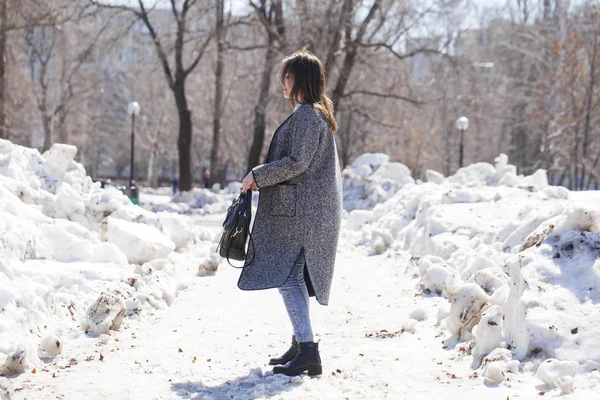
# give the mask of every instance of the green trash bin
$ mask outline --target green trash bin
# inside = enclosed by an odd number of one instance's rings
[[[135,183],[134,183],[129,186],[128,191],[128,196],[132,203],[138,205],[140,204],[139,195],[139,190]]]
[[[140,204],[139,197],[139,190],[135,184],[135,183],[131,185],[127,187],[128,186],[117,186],[117,190],[118,189],[129,198],[132,203],[138,205]]]

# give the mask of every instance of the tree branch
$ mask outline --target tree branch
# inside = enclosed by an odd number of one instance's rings
[[[281,44],[282,46],[283,44],[279,35],[270,22],[267,18],[264,11],[257,5],[252,0],[248,0],[249,4],[255,11],[259,19],[269,35],[270,36]]]
[[[418,107],[427,103],[420,100],[412,99],[404,96],[393,94],[389,94],[381,93],[365,90],[355,90],[348,92],[344,93],[341,97],[347,97],[360,94],[364,95],[377,97],[384,98],[390,98],[407,102],[412,104],[417,107]]]
[[[215,33],[216,32],[211,32],[206,40],[198,51],[198,54],[192,63],[188,68],[183,70],[183,76],[184,78],[188,76],[199,63],[201,59],[204,54],[206,49],[210,43]]]
[[[237,46],[233,45],[227,41],[224,41],[224,45],[227,51],[228,50],[247,51],[251,51],[259,49],[263,49],[268,47],[268,45],[264,44],[249,46]]]
[[[176,21],[179,27],[180,20],[180,17],[178,11],[176,3],[176,0],[170,0],[172,12]],[[185,5],[184,3],[184,7],[185,9]],[[187,4],[187,1],[186,2]]]
[[[140,8],[140,12],[134,11],[134,12],[144,23],[148,29],[155,45],[158,55],[159,59],[161,63],[169,85],[173,89],[175,79],[172,74],[168,59],[157,33],[154,28],[149,19],[148,13],[145,8],[143,4],[142,0],[138,0]]]
[[[369,11],[369,12],[365,19],[362,23],[360,27],[356,37],[355,42],[360,43],[371,21],[374,17],[377,10],[378,9],[380,8],[381,0],[375,0]]]

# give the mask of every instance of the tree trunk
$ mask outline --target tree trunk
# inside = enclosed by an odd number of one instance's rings
[[[265,118],[265,113],[268,102],[271,80],[271,76],[273,68],[273,62],[276,55],[274,45],[274,39],[269,35],[267,51],[265,57],[265,63],[261,79],[261,83],[258,102],[254,109],[253,140],[250,150],[247,167],[247,172],[257,165],[258,165],[264,141],[266,125]]]
[[[215,71],[215,95],[213,121],[213,141],[211,151],[211,164],[210,169],[211,177],[210,181],[211,185],[215,182],[217,172],[216,170],[219,163],[219,147],[221,128],[222,98],[222,80],[224,65],[223,59],[224,45],[224,0],[216,0],[217,12],[217,59]]]
[[[337,58],[337,54],[339,50],[340,46],[340,42],[342,37],[342,28],[348,24],[349,18],[351,18],[352,6],[352,0],[344,0],[337,27],[335,27],[333,32],[329,31],[329,33],[332,37],[331,44],[327,53],[325,64],[325,69],[326,79],[328,80]]]
[[[599,161],[600,161],[600,153],[597,153],[595,158],[594,162],[591,163],[590,174],[588,174],[588,178],[586,183],[585,184],[586,189],[591,183],[592,174],[595,171]],[[597,176],[595,176],[593,177],[597,185]]]
[[[45,114],[41,116],[43,117],[42,118],[44,133],[44,137],[43,152],[44,152],[50,149],[53,143],[52,132],[52,118]]]
[[[351,11],[353,7],[353,0],[345,0],[344,6],[347,12],[344,30],[344,38],[346,43],[345,48],[345,57],[340,71],[338,80],[332,94],[332,99],[334,111],[338,109],[339,102],[344,95],[346,86],[349,80],[350,75],[354,67],[357,55],[359,43],[361,43],[370,23],[373,19],[377,10],[380,6],[381,0],[375,0],[371,6],[368,14],[360,25],[355,37],[352,41],[352,18]]]
[[[42,72],[39,79],[42,93],[41,94],[41,98],[39,103],[38,108],[41,114],[42,119],[42,123],[44,131],[44,135],[43,152],[49,150],[53,143],[53,124],[54,126],[53,118],[48,109],[48,87],[45,83],[45,72]]]
[[[350,75],[355,63],[357,52],[357,48],[356,43],[351,43],[348,51],[345,57],[340,71],[338,80],[332,94],[333,108],[337,115],[341,110],[339,110],[339,104],[344,94],[346,86],[349,80]],[[340,130],[338,134],[342,152],[342,167],[345,167],[349,162],[350,140],[350,134],[349,130]]]
[[[579,184],[579,168],[581,160],[580,155],[580,144],[581,140],[579,116],[577,112],[577,102],[574,93],[575,89],[574,78],[571,78],[571,107],[572,119],[577,121],[573,128],[574,130],[574,144],[571,155],[571,168],[572,172],[571,183],[569,187],[570,190],[578,190]]]
[[[568,174],[568,168],[565,168],[559,178],[556,184],[558,186],[564,185],[563,184],[564,182],[566,177]]]
[[[156,158],[158,151],[158,140],[154,140],[151,144],[150,153],[148,162],[147,173],[147,184],[153,188],[157,187],[157,182],[155,170],[156,170]]]
[[[582,155],[581,180],[581,184],[580,189],[586,189],[585,180],[586,182],[586,173],[587,151],[591,117],[592,111],[592,103],[596,81],[595,82],[596,66],[595,60],[596,61],[598,46],[598,33],[595,34],[593,48],[590,58],[590,78],[588,90],[588,94],[586,104],[586,112],[583,132]]]
[[[334,110],[337,110],[340,101],[344,94],[346,86],[349,80],[350,75],[355,63],[357,54],[357,43],[352,43],[348,45],[351,46],[348,51],[342,65],[337,83],[333,91],[331,99],[333,103]]]
[[[551,4],[550,0],[543,0],[543,19],[546,20],[550,19],[551,9]]]
[[[349,165],[350,161],[350,152],[352,137],[352,113],[350,109],[345,112],[341,113],[340,117],[342,124],[343,128],[340,133],[339,137],[341,146],[341,153],[342,169]]]
[[[441,121],[443,140],[444,149],[443,166],[443,172],[445,176],[450,176],[452,169],[452,157],[451,140],[453,131],[452,128],[448,128],[449,124],[449,106],[447,96],[447,89],[444,83],[442,87],[442,98]],[[444,71],[444,78],[446,78],[446,71]]]
[[[0,139],[9,139],[8,130],[6,124],[6,64],[7,20],[7,0],[0,0]]]
[[[179,130],[178,143],[179,165],[179,186],[181,191],[189,191],[192,187],[191,160],[192,126],[191,117],[191,113],[188,107],[185,92],[185,83],[183,79],[179,79],[173,87],[174,96],[179,114]]]

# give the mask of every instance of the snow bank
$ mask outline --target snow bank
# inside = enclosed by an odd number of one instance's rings
[[[184,248],[190,242],[203,239],[212,241],[212,236],[195,226],[189,217],[164,213],[157,214],[132,204],[127,197],[113,187],[102,189],[87,176],[82,165],[74,161],[77,149],[72,146],[57,144],[43,154],[34,149],[25,148],[0,139],[0,368],[11,373],[20,373],[31,365],[39,364],[39,358],[52,358],[61,355],[64,342],[75,335],[73,331],[100,334],[119,327],[121,321],[127,315],[134,317],[145,309],[166,308],[183,286],[175,284],[175,267],[189,261],[179,258],[173,250]]]
[[[210,189],[202,188],[194,188],[187,192],[180,192],[175,195],[172,200],[175,206],[179,205],[192,209],[201,209],[203,214],[217,214],[226,212],[233,199],[239,195],[241,182],[231,182],[226,188],[222,189],[217,184]]]
[[[157,258],[164,258],[175,249],[175,244],[166,236],[157,229],[153,227],[111,217],[107,217],[103,229],[103,239],[116,245],[126,256],[130,263],[141,264]]]
[[[409,169],[403,164],[389,161],[389,156],[382,154],[365,153],[357,158],[355,161],[342,172],[343,178],[344,208],[349,211],[357,209],[372,209],[376,204],[381,203],[393,196],[403,185],[414,182]]]
[[[428,171],[426,183],[407,181],[397,185],[393,194],[386,191],[389,186],[368,187],[375,184],[374,173],[389,161],[385,157],[366,155],[345,171],[345,187],[350,188],[342,235],[346,246],[363,246],[369,254],[408,252],[413,256],[409,267],[419,278],[423,293],[443,296],[451,303],[449,312],[440,309],[437,323],[446,335],[445,346],[465,349],[473,358],[473,368],[481,368],[483,378],[487,383],[500,384],[508,372],[527,371],[536,372],[541,363],[539,378],[547,384],[566,392],[577,389],[575,374],[589,374],[600,368],[600,351],[594,343],[600,325],[600,203],[569,201],[569,190],[549,186],[545,171],[540,170],[529,176],[519,176],[504,154],[495,159],[495,164],[478,163],[459,169],[455,175],[446,178],[434,171]],[[546,371],[545,359],[552,359],[552,365],[569,365],[559,370]],[[387,193],[370,200],[368,193]],[[385,200],[376,205],[376,199]],[[387,237],[383,246],[381,237]]]

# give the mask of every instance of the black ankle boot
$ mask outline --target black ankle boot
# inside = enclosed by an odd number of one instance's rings
[[[282,365],[292,360],[298,351],[298,343],[294,335],[293,334],[292,338],[292,342],[291,346],[283,355],[279,357],[273,358],[270,360],[269,365]]]
[[[318,343],[310,342],[299,342],[299,350],[295,357],[293,358],[288,366],[277,366],[273,368],[273,372],[277,374],[284,374],[288,376],[293,376],[301,374],[307,371],[309,376],[320,375],[322,374],[322,370],[321,361],[318,349]]]

